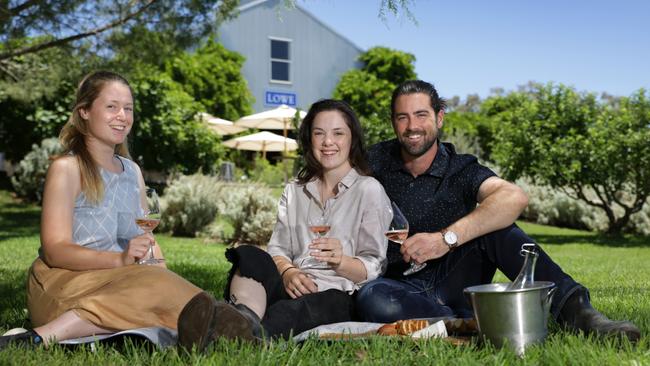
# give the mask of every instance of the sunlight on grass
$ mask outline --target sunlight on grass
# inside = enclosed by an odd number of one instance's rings
[[[30,351],[11,349],[0,352],[0,364],[86,365],[90,364],[123,365],[149,364],[158,365],[212,364],[255,365],[323,365],[336,364],[387,365],[472,364],[540,364],[549,365],[572,364],[596,365],[615,364],[643,365],[650,364],[650,297],[646,294],[650,283],[650,244],[647,238],[628,238],[608,239],[592,233],[525,223],[519,223],[570,275],[590,289],[594,305],[610,317],[631,320],[640,327],[644,336],[635,347],[628,343],[589,338],[560,331],[555,324],[551,324],[551,333],[544,345],[531,347],[523,361],[510,351],[475,345],[455,346],[441,339],[418,341],[380,337],[348,342],[329,342],[309,340],[302,344],[290,342],[274,342],[263,347],[224,341],[217,342],[206,355],[178,353],[175,349],[151,350],[143,345],[128,345],[118,348],[100,345],[94,352],[88,347],[71,350],[60,347]],[[40,209],[35,206],[20,204],[11,199],[6,191],[0,191],[0,333],[14,327],[30,327],[26,311],[25,283],[27,270],[37,254],[39,245],[38,226]],[[224,257],[225,245],[192,238],[178,238],[158,234],[157,238],[165,253],[169,268],[220,298],[223,291],[229,266]],[[500,274],[495,278],[495,282],[508,281]]]

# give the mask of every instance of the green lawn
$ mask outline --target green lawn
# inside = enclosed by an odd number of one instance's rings
[[[612,318],[631,320],[640,327],[644,336],[638,344],[590,338],[569,334],[559,330],[555,324],[551,324],[551,333],[545,344],[530,348],[523,360],[510,351],[475,345],[467,346],[455,346],[443,340],[418,341],[378,338],[348,342],[333,342],[309,341],[299,345],[289,342],[279,342],[264,346],[243,345],[225,341],[218,342],[208,355],[183,355],[173,349],[153,351],[144,346],[133,345],[120,350],[110,347],[100,347],[92,353],[89,348],[70,350],[58,347],[27,352],[11,349],[0,353],[0,364],[49,364],[74,365],[99,364],[122,365],[151,364],[244,364],[267,365],[289,364],[293,365],[366,364],[411,364],[415,365],[442,364],[465,365],[500,364],[532,364],[554,365],[569,364],[592,365],[624,364],[629,365],[650,365],[650,297],[648,290],[650,283],[650,238],[629,238],[611,239],[586,232],[522,223],[522,227],[543,245],[544,249],[568,272],[577,280],[590,288],[594,305]],[[6,191],[0,191],[0,333],[15,327],[30,327],[26,312],[25,282],[27,270],[36,255],[39,244],[38,229],[40,208],[16,203]],[[169,267],[192,282],[216,295],[221,295],[228,266],[223,256],[225,246],[197,240],[158,235],[160,244],[165,249]],[[496,281],[505,281],[504,277],[498,276]]]

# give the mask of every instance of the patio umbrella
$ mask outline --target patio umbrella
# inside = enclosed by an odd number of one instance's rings
[[[263,131],[258,133],[242,136],[225,141],[223,144],[231,148],[242,150],[261,151],[264,158],[267,151],[295,151],[298,147],[297,142],[293,139],[284,137],[267,131]]]
[[[283,104],[276,108],[266,111],[243,117],[235,122],[235,126],[263,129],[282,130],[284,138],[287,138],[287,130],[293,129],[292,120],[295,116],[297,111],[296,109]],[[285,182],[287,181],[287,175],[288,177],[286,162],[283,158]],[[307,113],[301,110],[298,115],[300,122],[305,117]],[[288,146],[281,150],[285,156],[288,150],[289,152]]]
[[[226,135],[235,134],[245,130],[247,128],[235,126],[233,122],[223,119],[215,117],[208,113],[202,112],[198,114],[201,120],[207,123],[208,127],[213,131],[220,135]]]
[[[235,126],[250,128],[264,129],[277,130],[281,130],[285,131],[284,135],[286,136],[286,130],[293,129],[291,122],[295,115],[297,110],[286,105],[280,105],[279,107],[266,111],[243,117],[235,122]],[[306,112],[300,111],[299,117],[301,121],[306,116]]]

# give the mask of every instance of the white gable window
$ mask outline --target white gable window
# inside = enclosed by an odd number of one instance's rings
[[[271,72],[271,82],[282,83],[291,83],[290,72],[291,61],[290,56],[291,40],[278,38],[270,38],[270,50]]]

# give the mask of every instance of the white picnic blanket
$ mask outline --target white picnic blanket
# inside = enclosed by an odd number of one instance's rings
[[[384,323],[354,322],[343,322],[323,325],[305,331],[293,337],[294,341],[303,341],[311,337],[319,338],[324,336],[333,334],[354,335],[374,334]],[[448,336],[445,323],[441,320],[432,323],[427,327],[411,334],[410,337],[415,338],[427,338],[438,337],[443,338]]]
[[[164,327],[150,327],[122,331],[110,334],[90,336],[66,340],[58,343],[63,344],[71,345],[80,344],[91,344],[108,340],[118,337],[133,337],[146,339],[160,348],[164,348],[177,345],[177,332],[172,329]],[[373,334],[386,323],[355,322],[350,321],[323,325],[314,328],[303,332],[293,337],[295,341],[300,342],[306,340],[311,337],[319,338],[322,336],[335,334],[344,335],[356,335]],[[409,335],[413,338],[447,337],[447,331],[443,321],[441,320],[432,323],[427,327]],[[27,330],[16,328],[4,334],[6,335],[13,334],[22,332]]]
[[[78,344],[93,343],[97,341],[102,341],[111,339],[117,337],[130,337],[143,338],[161,348],[175,346],[177,342],[177,332],[172,329],[164,327],[151,327],[147,328],[141,328],[122,331],[110,334],[98,335],[71,339],[59,342],[61,344]]]

